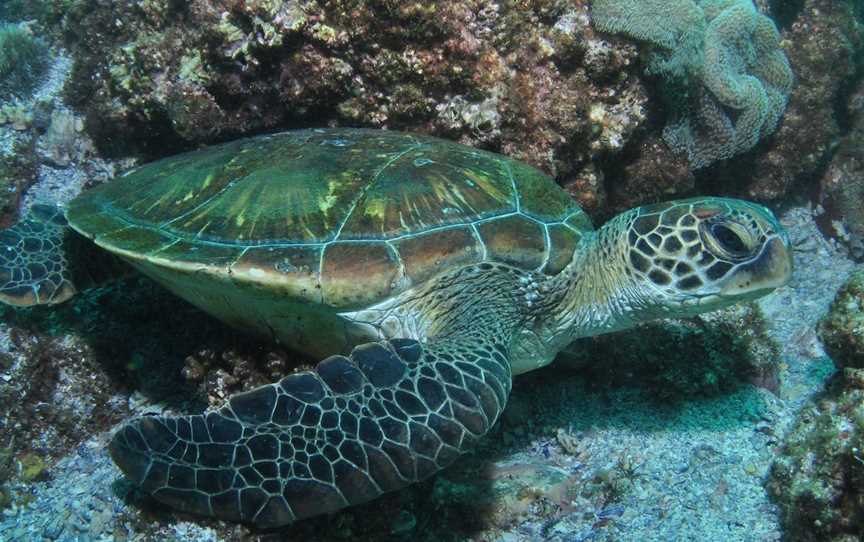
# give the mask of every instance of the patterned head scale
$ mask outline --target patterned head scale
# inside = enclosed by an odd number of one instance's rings
[[[789,281],[792,268],[788,236],[769,210],[753,203],[721,198],[699,198],[647,206],[638,209],[629,223],[627,261],[631,272],[657,293],[664,307],[678,311],[691,306],[703,311],[709,306],[722,307],[742,300],[756,298]]]

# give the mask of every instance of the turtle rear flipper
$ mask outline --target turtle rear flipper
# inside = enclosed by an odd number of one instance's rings
[[[490,429],[504,408],[511,387],[509,363],[503,343],[474,338],[433,340],[424,345],[405,338],[358,346],[349,357],[335,355],[320,362],[314,371],[292,374],[275,383],[232,397],[222,409],[202,415],[175,417],[147,416],[133,420],[116,433],[110,444],[111,456],[125,474],[160,501],[184,511],[271,528],[368,501],[386,492],[396,490],[428,477],[447,466]]]
[[[29,214],[9,229],[0,231],[0,301],[15,306],[27,306],[60,303],[72,297],[77,291],[72,279],[64,248],[64,239],[70,230],[61,210],[55,207],[43,205],[34,205]]]

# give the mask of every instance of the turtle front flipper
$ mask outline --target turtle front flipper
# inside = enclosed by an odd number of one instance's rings
[[[15,306],[25,306],[60,303],[74,295],[77,290],[73,283],[64,249],[64,239],[69,231],[68,224],[59,208],[35,204],[27,216],[10,228],[0,231],[0,301]]]
[[[33,205],[28,214],[12,227],[0,231],[0,302],[23,307],[64,302],[81,290],[97,286],[129,274],[132,270],[130,266],[112,254],[96,246],[92,241],[73,231],[60,208],[47,205]]]
[[[479,343],[475,334],[472,339],[440,338],[423,345],[411,339],[395,339],[356,347],[349,357],[335,355],[320,362],[313,372],[294,373],[278,382],[233,397],[219,410],[202,415],[175,417],[146,416],[131,421],[115,434],[110,445],[111,456],[125,474],[158,500],[183,511],[271,527],[365,502],[423,479],[446,467],[492,427],[505,405],[512,384],[506,345],[488,339]]]

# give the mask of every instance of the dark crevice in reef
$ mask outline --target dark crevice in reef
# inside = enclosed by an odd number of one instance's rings
[[[771,15],[778,27],[782,30],[788,28],[796,19],[805,5],[805,0],[770,0],[770,9]]]

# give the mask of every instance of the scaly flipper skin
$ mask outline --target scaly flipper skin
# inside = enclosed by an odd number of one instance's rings
[[[0,231],[0,301],[16,306],[25,306],[60,303],[72,297],[77,291],[70,277],[70,271],[63,245],[68,226],[62,213],[58,208],[42,205],[34,205],[30,214],[9,229]]]
[[[269,527],[359,504],[423,479],[446,467],[492,427],[505,405],[511,386],[510,368],[504,344],[445,340],[423,345],[407,338],[357,346],[349,357],[333,356],[319,363],[314,372],[294,373],[277,383],[235,396],[220,410],[203,415],[179,417],[143,417],[132,422],[114,436],[110,446],[112,456],[127,476],[156,498],[180,510]]]

